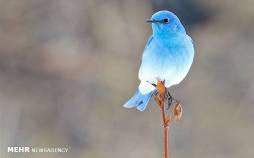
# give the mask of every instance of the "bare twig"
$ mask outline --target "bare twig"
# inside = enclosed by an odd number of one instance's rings
[[[157,92],[158,92],[156,96],[154,96],[154,98],[159,107],[161,111],[163,123],[164,133],[164,158],[168,158],[169,156],[169,143],[168,145],[169,136],[168,138],[169,127],[171,120],[170,116],[166,114],[165,109],[165,101],[167,98],[166,99],[167,90],[165,86],[165,81],[162,81],[158,80],[157,83]],[[173,100],[175,104],[172,111],[174,120],[175,122],[180,120],[181,119],[183,110],[181,105],[180,102],[174,99]],[[171,105],[171,102],[170,103]]]
[[[154,96],[154,98],[160,108],[162,115],[163,124],[164,132],[164,158],[168,158],[169,154],[168,136],[168,134],[170,121],[170,117],[166,114],[165,109],[165,96],[166,92],[165,83],[166,82],[158,80],[157,84],[157,88],[158,94],[157,96]]]

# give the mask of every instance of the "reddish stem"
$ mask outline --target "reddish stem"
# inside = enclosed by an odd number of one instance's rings
[[[168,131],[169,127],[164,127],[164,158],[168,158],[169,153],[168,144]]]
[[[169,128],[170,118],[165,112],[165,97],[166,89],[164,84],[166,83],[163,81],[158,81],[157,84],[158,95],[155,99],[161,110],[163,122],[164,134],[164,158],[168,158],[169,157],[168,140],[168,134]]]
[[[160,103],[162,104],[162,108],[161,109],[163,122],[164,134],[164,158],[168,158],[169,154],[168,143],[168,137],[169,125],[169,121],[165,112],[164,104],[164,100]]]

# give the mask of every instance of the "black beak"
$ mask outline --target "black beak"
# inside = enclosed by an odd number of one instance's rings
[[[151,23],[162,23],[162,21],[160,20],[151,19],[147,19],[146,22]]]
[[[153,19],[147,19],[146,22],[151,23],[155,23],[157,21]]]

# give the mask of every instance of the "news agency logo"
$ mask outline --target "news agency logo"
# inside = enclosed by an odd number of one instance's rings
[[[7,151],[10,152],[16,152],[14,153],[19,152],[30,152],[30,147],[8,147]]]
[[[8,153],[27,153],[31,152],[36,153],[64,153],[68,152],[69,149],[65,147],[60,148],[60,147],[49,148],[47,147],[36,147],[20,146],[14,146],[12,147],[8,147],[7,150]]]

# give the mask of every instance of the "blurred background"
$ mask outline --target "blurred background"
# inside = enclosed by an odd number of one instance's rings
[[[188,75],[181,84],[171,89],[173,95],[181,101],[184,109],[184,114],[182,120],[176,124],[172,124],[170,130],[170,155],[174,158],[215,158],[251,158],[254,154],[254,119],[253,115],[254,111],[254,52],[254,1],[250,0],[235,1],[207,0],[141,0],[137,1],[131,0],[72,0],[0,0],[0,149],[1,157],[54,158],[67,158],[71,157],[80,158],[137,158],[141,157],[152,158],[159,158],[163,156],[163,132],[160,112],[154,101],[150,102],[148,109],[144,112],[140,112],[135,109],[125,109],[121,106],[133,95],[139,82],[138,77],[138,70],[143,49],[147,39],[151,32],[151,27],[144,21],[158,10],[165,9],[175,12],[186,27],[188,33],[194,40],[196,53],[194,63]],[[7,146],[58,147],[69,147],[69,153],[35,153],[19,154],[7,153]]]

